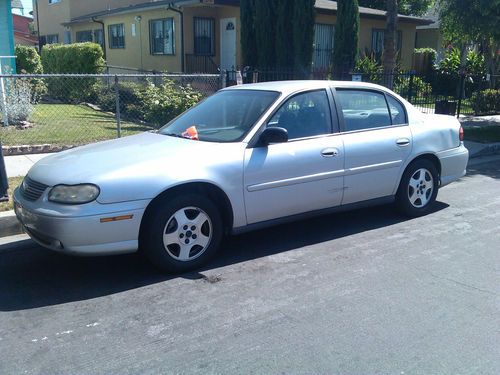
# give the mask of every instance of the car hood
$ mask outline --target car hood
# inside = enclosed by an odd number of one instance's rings
[[[240,167],[244,151],[244,145],[240,143],[212,143],[172,137],[153,133],[143,133],[138,135],[87,145],[48,156],[36,163],[28,173],[29,178],[47,185],[92,183],[98,185],[102,191],[97,201],[105,203],[152,198],[169,186],[189,181],[205,181],[210,179],[209,167],[239,160]]]

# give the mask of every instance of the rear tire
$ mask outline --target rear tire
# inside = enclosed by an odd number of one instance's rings
[[[432,206],[435,202],[438,193],[439,183],[439,175],[436,166],[429,160],[422,159],[412,162],[406,169],[401,180],[396,197],[396,205],[399,211],[405,215],[412,217],[417,217],[425,215],[432,209]]]
[[[223,222],[218,209],[210,200],[203,196],[194,194],[169,196],[156,204],[148,214],[142,227],[141,240],[141,250],[151,262],[155,266],[164,271],[171,273],[180,273],[199,268],[214,256],[220,244],[223,234]]]

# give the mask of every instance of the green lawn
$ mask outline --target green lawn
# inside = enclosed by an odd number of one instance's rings
[[[475,128],[464,128],[464,136],[465,140],[470,141],[483,143],[487,143],[500,142],[500,126],[485,126],[487,127]]]
[[[9,187],[8,194],[9,198],[10,198],[8,202],[4,202],[0,203],[0,212],[12,210],[13,208],[12,194],[15,188],[20,185],[24,177],[14,177],[8,179]]]
[[[66,145],[79,145],[117,137],[116,122],[114,115],[95,110],[83,105],[59,104],[37,104],[29,121],[34,124],[33,128],[21,130],[12,127],[4,128],[0,127],[0,137],[3,145],[26,145],[43,144]],[[148,126],[131,122],[121,121],[122,136],[130,135],[152,129]]]

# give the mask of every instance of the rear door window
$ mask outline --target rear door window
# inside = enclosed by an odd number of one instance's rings
[[[344,120],[345,131],[356,131],[391,126],[392,124],[388,106],[384,94],[375,91],[363,90],[337,89],[337,96],[340,102],[342,109]]]

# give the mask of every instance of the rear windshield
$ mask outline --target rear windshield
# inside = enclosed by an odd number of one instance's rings
[[[243,139],[256,122],[279,96],[279,92],[256,90],[229,90],[219,92],[211,96],[196,106],[182,114],[159,130],[159,134],[180,137],[196,140],[214,142],[234,142]]]

